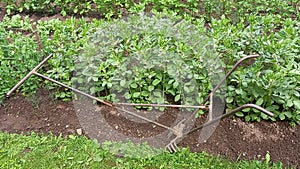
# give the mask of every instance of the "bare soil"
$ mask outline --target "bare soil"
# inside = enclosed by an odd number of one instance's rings
[[[252,123],[245,123],[240,118],[231,117],[222,120],[210,138],[205,142],[199,143],[199,132],[195,132],[180,142],[179,146],[190,147],[191,151],[196,152],[206,151],[210,154],[219,155],[234,161],[238,159],[245,159],[252,160],[254,159],[263,160],[268,151],[271,156],[272,163],[281,161],[285,166],[297,166],[300,162],[300,126],[292,127],[286,122],[269,122],[265,121]],[[65,136],[72,134],[78,134],[78,129],[82,130],[84,135],[86,134],[79,121],[76,111],[79,107],[75,108],[72,101],[65,102],[51,98],[52,94],[45,90],[40,90],[33,96],[29,97],[25,97],[18,93],[5,100],[3,105],[0,105],[0,131],[12,133],[22,133],[27,134],[33,131],[39,133],[60,135]],[[98,105],[99,109],[105,109],[104,116],[108,123],[116,124],[120,127],[115,129],[131,136],[141,137],[141,132],[146,136],[155,135],[162,131],[150,125],[138,125],[129,120],[125,120],[114,114],[109,113],[111,108]],[[171,109],[161,116],[160,121],[167,125],[171,125],[175,117],[176,111]],[[200,125],[204,119],[198,119],[195,125]],[[97,109],[91,109],[92,113],[97,113]]]

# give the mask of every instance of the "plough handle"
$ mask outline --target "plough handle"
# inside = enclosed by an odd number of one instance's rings
[[[51,54],[47,57],[41,62],[32,70],[21,80],[6,94],[6,97],[10,97],[11,94],[18,88],[29,78],[30,78],[31,75],[35,73],[33,72],[37,72],[38,69],[54,55],[52,54]]]
[[[254,55],[249,55],[242,58],[236,63],[235,64],[232,69],[228,72],[214,88],[208,96],[202,101],[201,105],[205,105],[205,104],[209,99],[220,87],[225,81],[236,69],[242,62],[246,60],[251,58],[255,58],[259,56],[258,54],[252,54]],[[186,121],[190,121],[193,117],[194,118],[198,111],[198,109],[194,111],[189,117]]]
[[[259,56],[258,54],[253,54],[255,55],[249,55],[242,58],[236,63],[235,64],[232,68],[221,80],[215,87],[211,92],[203,101],[201,105],[203,105],[209,100],[210,96],[214,94],[220,87],[225,81],[236,69],[242,62],[248,59],[255,58]]]

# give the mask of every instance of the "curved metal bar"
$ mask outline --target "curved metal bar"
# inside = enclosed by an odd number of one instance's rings
[[[216,92],[225,81],[236,69],[242,62],[248,59],[255,58],[259,56],[258,54],[253,54],[255,55],[249,55],[242,58],[237,62],[235,64],[232,68],[221,80],[217,85],[211,92],[203,101],[201,105],[205,104],[209,99],[210,96]]]
[[[183,135],[176,135],[176,138],[171,141],[166,147],[170,152],[176,152],[178,149],[177,144],[177,140],[187,136],[188,135],[196,131],[213,124],[219,121],[220,120],[232,115],[237,112],[241,111],[242,109],[249,108],[253,108],[258,110],[262,112],[267,115],[272,116],[274,116],[274,114],[267,110],[257,105],[253,104],[245,104],[224,114],[223,115],[211,120],[210,120],[203,124],[187,132],[182,134]]]
[[[221,80],[214,88],[209,95],[205,98],[201,104],[201,105],[205,105],[205,104],[209,99],[220,87],[225,81],[236,69],[242,62],[248,59],[255,58],[259,56],[258,54],[252,54],[254,55],[249,55],[242,58],[237,62],[235,64],[232,68]],[[190,116],[187,121],[189,121],[193,118],[194,118],[196,114],[198,111],[199,110],[195,110]]]
[[[187,136],[187,135],[196,131],[212,124],[233,114],[242,110],[242,109],[249,108],[253,108],[258,110],[269,116],[274,116],[274,114],[267,110],[257,105],[253,104],[247,104],[243,105],[239,107],[224,114],[223,115],[209,121],[193,129],[188,132],[184,133],[183,136]]]

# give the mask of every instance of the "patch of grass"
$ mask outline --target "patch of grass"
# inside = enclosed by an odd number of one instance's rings
[[[80,168],[146,168],[150,169],[161,168],[282,168],[282,164],[271,164],[267,161],[263,162],[259,161],[238,161],[234,163],[217,157],[213,157],[204,152],[200,153],[192,153],[187,149],[183,149],[177,153],[171,154],[166,152],[150,158],[132,158],[126,157],[122,158],[118,158],[109,152],[101,148],[98,143],[85,137],[70,136],[67,138],[63,138],[59,136],[46,136],[44,135],[40,136],[34,133],[26,136],[25,135],[11,134],[0,132],[0,168]]]

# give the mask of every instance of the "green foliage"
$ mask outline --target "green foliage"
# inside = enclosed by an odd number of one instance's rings
[[[272,13],[273,14],[281,14],[285,18],[293,17],[299,19],[299,1],[295,0],[283,0],[279,2],[275,0],[264,0],[260,1],[246,0],[242,1],[228,0],[227,1],[213,0],[196,1],[190,0],[183,1],[175,0],[163,0],[159,1],[155,0],[135,1],[131,0],[55,0],[48,0],[44,1],[34,0],[3,0],[3,3],[8,14],[16,12],[34,12],[51,14],[55,12],[60,13],[64,16],[70,14],[80,15],[97,13],[106,18],[115,17],[127,16],[128,13],[134,13],[156,11],[162,12],[171,10],[176,13],[182,15],[189,15],[195,17],[204,17],[206,21],[210,21],[214,18],[219,18],[223,15],[235,22],[239,22],[242,18],[246,19],[251,15],[263,15]]]
[[[6,92],[20,80],[41,61],[45,57],[51,53],[55,56],[49,60],[48,64],[41,69],[40,72],[44,73],[48,76],[69,85],[72,85],[71,79],[74,68],[74,61],[82,48],[88,39],[88,34],[93,32],[91,30],[102,21],[96,21],[89,25],[84,19],[76,20],[73,18],[67,19],[64,23],[58,19],[31,24],[28,17],[22,19],[20,15],[15,15],[11,18],[6,16],[0,24],[1,35],[0,62],[1,66],[0,97],[2,99]],[[20,87],[21,91],[25,94],[35,91],[36,88],[41,87],[41,79],[33,76]],[[69,90],[63,90],[59,88],[54,83],[45,82],[47,88],[58,90],[55,97],[67,100],[73,95]],[[39,49],[39,44],[41,44],[43,48]],[[34,30],[33,25],[37,25]],[[37,36],[40,38],[37,40]]]
[[[19,79],[23,78],[31,69],[37,65],[41,54],[38,50],[38,46],[35,41],[35,39],[28,35],[26,36],[22,35],[22,32],[32,31],[32,28],[27,17],[22,21],[20,16],[16,15],[10,19],[6,18],[0,23],[0,68],[1,72],[0,81],[0,100],[1,100],[10,87],[17,83]],[[39,86],[40,79],[36,78],[32,78],[26,81],[21,91],[25,93],[35,91]]]
[[[204,152],[200,153],[192,153],[187,149],[183,149],[180,151],[173,154],[166,152],[159,153],[158,155],[147,158],[129,158],[131,157],[118,158],[105,149],[101,148],[97,142],[90,140],[85,137],[80,137],[71,135],[67,138],[52,135],[48,136],[40,136],[34,133],[32,133],[27,136],[24,135],[10,134],[0,132],[0,168],[81,168],[101,168],[99,169],[111,168],[190,168],[212,168],[283,168],[281,163],[273,164],[269,162],[270,158],[266,158],[266,162],[258,161],[238,161],[233,163],[227,160],[224,160],[218,157],[213,157]],[[116,147],[121,144],[115,143],[109,143],[110,145],[115,144]],[[140,148],[145,147],[147,150],[147,146],[142,145]],[[134,145],[127,145],[129,147]]]
[[[216,57],[209,49],[204,47],[211,43],[209,39],[201,34],[196,27],[190,27],[191,23],[185,22],[181,22],[172,28],[172,20],[161,18],[149,17],[142,15],[128,17],[126,22],[121,20],[112,21],[107,25],[100,26],[98,31],[93,35],[84,52],[79,57],[75,72],[77,73],[73,80],[81,90],[87,91],[100,96],[105,92],[105,98],[114,101],[118,101],[122,98],[137,103],[157,103],[162,104],[167,103],[166,95],[173,97],[173,101],[177,102],[181,99],[183,104],[190,105],[200,104],[200,98],[205,96],[210,88],[210,84],[206,78],[208,76],[205,70],[208,63],[202,62],[203,58],[208,58],[209,54]],[[193,37],[187,38],[191,33]],[[200,85],[202,90],[197,90]]]
[[[248,103],[254,103],[266,108],[271,112],[275,113],[275,117],[270,119],[275,121],[276,118],[281,120],[292,119],[292,124],[296,123],[299,124],[300,112],[296,105],[299,101],[299,83],[300,79],[299,56],[299,40],[298,32],[300,31],[299,22],[291,19],[283,20],[280,15],[268,15],[264,16],[253,16],[247,21],[249,25],[244,27],[245,23],[241,22],[238,24],[232,24],[229,19],[223,17],[219,20],[212,20],[210,36],[217,37],[217,50],[227,56],[227,65],[232,65],[240,56],[245,51],[252,53],[257,53],[261,55],[252,66],[238,69],[230,78],[228,83],[227,104],[228,108],[233,108],[237,105],[242,105]],[[246,121],[258,121],[270,118],[257,110],[246,109],[236,115],[245,117]]]
[[[128,158],[150,158],[163,153],[166,153],[166,150],[158,148],[154,148],[149,145],[145,142],[141,144],[136,144],[129,140],[125,141],[127,142],[117,142],[107,141],[103,142],[101,146],[104,150],[108,151],[113,154],[121,156]]]
[[[74,18],[70,18],[65,21],[63,27],[61,21],[57,20],[53,20],[42,22],[38,24],[37,29],[41,37],[41,42],[44,46],[43,51],[46,53],[54,53],[54,57],[47,62],[49,67],[46,71],[48,76],[61,82],[71,86],[72,84],[71,80],[74,69],[74,62],[76,59],[76,57],[80,52],[84,43],[86,42],[88,34],[92,25],[87,25],[86,21],[82,19],[80,20],[75,20]],[[56,94],[56,97],[62,99],[67,99],[72,96],[71,92],[67,90],[62,90],[52,83],[47,83],[47,87],[50,89],[58,89],[60,92]]]

